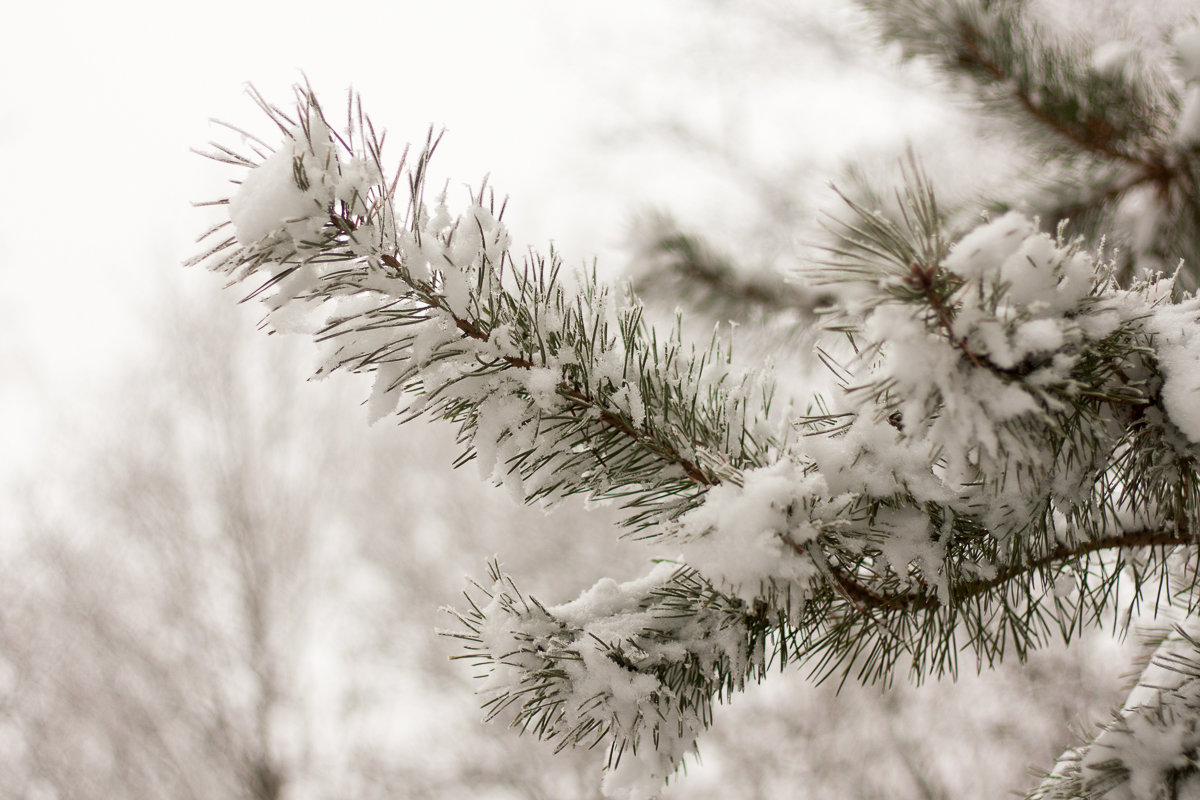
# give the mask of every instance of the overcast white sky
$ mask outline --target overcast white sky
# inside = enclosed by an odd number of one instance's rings
[[[796,44],[795,34],[764,35],[762,27],[685,0],[611,0],[602,4],[469,0],[365,2],[165,2],[51,0],[10,4],[0,38],[0,210],[7,228],[0,240],[0,439],[11,472],[36,448],[47,408],[84,413],[95,382],[115,373],[153,330],[143,321],[148,303],[165,283],[186,280],[189,291],[211,291],[215,277],[183,274],[180,265],[214,212],[188,204],[222,194],[223,169],[188,152],[225,133],[208,121],[216,117],[258,131],[269,130],[242,90],[251,81],[269,98],[285,104],[303,71],[330,107],[352,86],[363,94],[370,113],[395,145],[422,138],[430,124],[448,129],[435,169],[456,184],[475,184],[489,172],[492,186],[511,198],[506,218],[518,243],[544,247],[552,239],[571,264],[599,257],[603,268],[617,270],[631,215],[650,206],[669,207],[697,221],[719,219],[737,209],[737,199],[678,155],[627,138],[639,120],[679,120],[720,138],[745,142],[747,158],[761,170],[806,159],[826,163],[855,148],[896,136],[898,106],[832,70],[819,43]]]

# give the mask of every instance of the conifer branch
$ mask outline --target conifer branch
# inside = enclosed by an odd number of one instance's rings
[[[865,609],[885,611],[931,611],[948,604],[953,605],[991,592],[1007,583],[1050,567],[1076,561],[1087,556],[1108,550],[1150,547],[1183,547],[1197,544],[1196,536],[1186,529],[1147,528],[1134,531],[1125,531],[1069,544],[1061,544],[1023,563],[1000,568],[991,578],[969,580],[949,584],[948,597],[943,599],[934,587],[924,587],[916,591],[887,592],[875,590],[857,580],[835,564],[830,565],[840,590]],[[795,552],[800,555],[804,554],[804,548],[796,547]]]
[[[932,188],[911,156],[894,218],[856,205],[819,275],[827,283],[856,282],[855,299],[829,316],[827,327],[851,344],[844,365],[829,355],[843,390],[833,403],[814,397],[806,417],[774,403],[768,379],[734,373],[726,349],[686,347],[680,324],[660,339],[633,293],[613,294],[589,274],[568,288],[555,253],[514,264],[501,210],[482,187],[459,216],[426,198],[433,134],[407,174],[407,212],[396,213],[401,172],[386,180],[381,139],[362,115],[345,132],[333,132],[315,98],[303,88],[294,119],[261,102],[285,138],[279,150],[242,157],[219,147],[213,157],[243,172],[229,203],[232,238],[218,226],[207,234],[220,240],[196,260],[240,280],[252,279],[276,329],[307,328],[327,351],[323,369],[373,373],[372,416],[429,414],[458,424],[462,463],[476,459],[535,503],[577,494],[625,503],[627,526],[683,555],[628,584],[603,581],[572,603],[549,607],[523,594],[497,564],[458,617],[468,656],[489,675],[489,714],[562,746],[607,745],[610,779],[632,762],[657,786],[684,761],[719,703],[776,664],[807,662],[816,672],[887,681],[905,660],[916,677],[955,670],[963,640],[981,665],[1040,645],[1056,627],[1065,639],[1112,607],[1126,548],[1147,551],[1150,562],[1134,571],[1133,588],[1166,573],[1166,548],[1190,546],[1200,525],[1200,418],[1193,406],[1200,384],[1200,303],[1159,278],[1119,288],[1102,258],[1012,212],[954,239],[947,231]],[[1063,600],[1050,587],[1073,572],[1077,597]],[[1094,133],[1093,146],[1121,150],[1115,133]]]
[[[1098,112],[1104,109],[1086,109],[1074,121],[1053,113],[1043,104],[1034,99],[1033,93],[1017,74],[1011,74],[983,48],[984,34],[974,21],[964,16],[958,20],[958,41],[961,45],[956,57],[965,69],[981,71],[996,84],[1011,87],[1011,95],[1018,105],[1035,121],[1074,146],[1088,152],[1143,168],[1146,176],[1166,167],[1136,154],[1127,152],[1116,146],[1120,139],[1115,124]]]
[[[408,218],[401,222],[392,217],[396,180],[382,181],[381,144],[363,123],[356,132],[334,135],[313,96],[301,91],[296,123],[280,115],[275,121],[288,135],[283,149],[254,166],[231,206],[238,236],[223,241],[199,259],[240,279],[259,273],[268,275],[249,296],[260,297],[290,324],[288,312],[330,302],[356,309],[317,326],[316,337],[333,348],[325,368],[376,373],[373,415],[387,414],[403,395],[410,398],[404,416],[432,413],[458,423],[465,449],[460,464],[486,451],[498,480],[519,480],[527,497],[548,502],[575,493],[620,500],[631,510],[627,522],[635,531],[674,517],[701,502],[705,491],[739,470],[765,464],[780,442],[763,422],[771,406],[771,387],[753,375],[732,375],[727,357],[717,341],[706,351],[686,350],[678,329],[661,342],[645,323],[640,303],[631,295],[618,299],[587,275],[580,291],[569,292],[559,278],[560,263],[535,256],[518,269],[511,264],[504,227],[481,189],[462,218],[451,219],[443,201],[433,212],[423,202],[430,158],[437,143],[432,134],[409,176]],[[244,208],[260,179],[290,154],[286,185],[265,187],[267,210]],[[274,203],[287,211],[266,225],[258,220]],[[495,423],[488,412],[503,408],[503,422]]]
[[[818,308],[828,305],[833,299],[828,293],[814,291],[767,269],[748,269],[740,267],[697,235],[681,230],[674,220],[664,215],[654,215],[641,224],[636,234],[631,278],[640,296],[672,304],[682,302],[724,320],[757,321],[783,314],[793,314],[801,324],[813,322]]]
[[[1069,159],[1083,154],[1132,166],[1148,180],[1162,180],[1172,171],[1160,142],[1169,129],[1170,110],[1179,106],[1167,80],[1147,68],[1140,72],[1136,83],[1118,71],[1096,70],[1084,45],[1056,40],[1036,24],[1026,4],[1017,0],[937,0],[900,3],[863,0],[862,4],[881,24],[884,35],[901,43],[910,55],[930,56],[947,72],[969,76],[984,102],[1003,112],[1007,105],[1020,111],[1031,124],[1057,140],[1059,156]]]
[[[696,462],[686,457],[672,444],[652,437],[630,424],[629,420],[611,411],[598,398],[570,383],[563,381],[556,385],[556,392],[584,414],[590,413],[611,430],[664,460],[681,468],[688,477],[701,488],[720,484],[716,476],[706,471]],[[408,286],[427,303],[441,308],[465,337],[483,343],[489,342],[490,333],[482,329],[477,323],[459,316],[442,304],[442,299],[435,289],[421,282],[411,282]],[[530,370],[541,366],[534,361],[526,358],[505,355],[499,361],[513,369]],[[382,254],[380,260],[403,276],[408,274],[401,263],[393,255]]]

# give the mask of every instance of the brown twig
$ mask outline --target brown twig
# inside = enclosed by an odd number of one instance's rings
[[[956,336],[953,329],[953,315],[950,308],[935,288],[934,278],[938,265],[922,266],[914,262],[910,267],[910,276],[904,281],[922,293],[923,298],[932,310],[940,327],[951,344],[958,349],[977,367],[983,366],[983,362],[970,348],[964,338]]]
[[[949,603],[954,604],[985,593],[1019,576],[1054,563],[1109,549],[1119,548],[1160,546],[1167,547],[1183,546],[1197,543],[1194,536],[1185,526],[1170,530],[1146,529],[1119,533],[1070,545],[1060,544],[1029,562],[1004,568],[990,578],[966,581],[949,586]],[[894,593],[880,592],[862,584],[831,563],[828,569],[837,583],[836,592],[854,601],[852,605],[885,611],[904,611],[935,610],[944,604],[939,594],[926,591]],[[791,547],[797,554],[805,554],[805,547],[792,543]]]
[[[963,48],[960,60],[963,64],[978,66],[998,83],[1014,82],[1013,96],[1022,109],[1041,124],[1068,141],[1090,152],[1138,166],[1150,173],[1160,171],[1165,166],[1153,159],[1146,159],[1126,152],[1113,145],[1117,129],[1104,117],[1090,115],[1084,119],[1082,128],[1071,125],[1046,110],[998,64],[984,53],[980,45],[980,30],[964,20],[959,27],[960,40]]]
[[[595,411],[600,422],[663,459],[679,466],[692,481],[703,487],[710,487],[720,484],[720,479],[703,470],[697,463],[689,459],[668,443],[646,435],[632,426],[625,420],[601,405],[597,398],[575,386],[562,381],[557,388],[557,393],[580,407]],[[478,325],[470,320],[461,318],[443,305],[441,297],[429,285],[404,279],[425,301],[451,316],[458,330],[468,338],[478,341],[488,341],[490,335]],[[504,356],[501,361],[510,368],[529,369],[539,366],[534,361],[513,356]],[[381,261],[404,275],[402,263],[392,255],[382,255]]]

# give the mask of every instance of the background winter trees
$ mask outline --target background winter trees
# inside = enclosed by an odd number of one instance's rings
[[[50,476],[29,485],[22,522],[7,557],[2,637],[6,680],[4,777],[7,796],[109,797],[464,797],[510,785],[523,797],[587,795],[569,767],[542,778],[533,758],[512,758],[509,743],[458,733],[472,730],[473,704],[428,700],[469,695],[467,676],[446,669],[447,650],[434,635],[439,607],[460,591],[448,556],[498,530],[511,541],[531,526],[546,532],[561,564],[588,560],[587,544],[568,550],[561,521],[513,513],[504,497],[466,490],[461,479],[430,476],[425,463],[448,446],[431,431],[404,438],[334,411],[356,405],[344,383],[306,384],[309,362],[290,341],[254,342],[247,314],[232,314],[227,304],[167,294],[157,328],[161,344],[153,358],[110,388],[105,427],[71,432],[86,442]],[[574,521],[578,533],[595,523]]]

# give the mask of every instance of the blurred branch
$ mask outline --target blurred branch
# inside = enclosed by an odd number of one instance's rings
[[[723,320],[756,321],[788,311],[802,323],[811,322],[815,316],[815,309],[829,302],[833,296],[821,290],[810,290],[767,268],[754,271],[736,268],[731,261],[697,236],[683,232],[672,218],[662,213],[646,217],[635,230],[631,280],[640,296],[659,303],[683,302]]]

